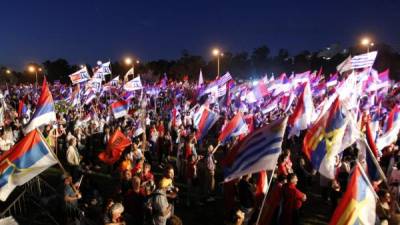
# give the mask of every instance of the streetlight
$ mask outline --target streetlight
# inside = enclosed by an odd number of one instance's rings
[[[6,74],[11,74],[11,70],[10,69],[6,69],[5,73],[6,71]]]
[[[374,46],[374,45],[373,41],[372,43],[370,39],[366,37],[367,38],[363,38],[361,41],[361,43],[362,45],[367,47],[367,53],[369,53],[369,48]]]
[[[125,64],[128,66],[132,65],[132,74],[134,77],[135,64],[139,64],[141,62],[138,60],[134,61],[132,58],[128,57],[127,56],[124,60]]]
[[[224,56],[223,55],[223,53],[217,48],[215,48],[212,50],[212,54],[217,57],[217,77],[221,76],[220,75],[220,57]]]
[[[42,68],[38,67],[36,68],[35,66],[31,65],[28,67],[28,71],[32,73],[35,73],[35,85],[36,87],[35,88],[37,93],[38,81],[38,71],[41,72],[42,70]]]

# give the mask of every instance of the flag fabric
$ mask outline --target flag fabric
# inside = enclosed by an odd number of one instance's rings
[[[33,130],[43,125],[48,124],[51,122],[56,121],[56,116],[55,112],[54,103],[51,93],[48,87],[46,79],[44,79],[42,85],[41,94],[34,113],[31,120],[25,129],[25,133],[28,133]]]
[[[86,98],[85,102],[84,103],[85,105],[89,105],[96,97],[96,93],[92,90],[90,90],[87,95]]]
[[[268,186],[267,178],[267,174],[265,170],[258,172],[258,177],[256,185],[256,191],[255,195],[257,199],[257,197],[260,199],[266,194]]]
[[[200,69],[198,81],[198,84],[199,86],[203,84],[204,82],[203,77],[202,70]]]
[[[120,100],[120,101],[115,102],[111,104],[111,108],[113,112],[115,118],[119,118],[124,116],[128,114],[128,110],[129,106],[128,102],[124,100]]]
[[[335,161],[335,156],[339,153],[340,149],[347,125],[346,113],[340,102],[339,97],[336,98],[330,109],[326,112],[309,128],[303,141],[303,150],[308,159],[311,161],[312,166],[324,176],[331,179],[334,179]]]
[[[16,187],[24,184],[48,168],[57,163],[57,160],[52,153],[46,142],[38,130],[34,129],[25,136],[21,141],[16,144],[9,150],[0,156],[0,162],[3,162],[0,166],[0,200],[5,201],[9,195]]]
[[[265,170],[271,170],[275,168],[281,149],[282,143],[287,122],[287,117],[277,120],[256,130],[248,135],[234,147],[223,160],[223,165],[225,166],[224,175],[224,183],[229,181],[247,174],[251,174]]]
[[[378,150],[380,151],[384,148],[397,140],[399,131],[400,131],[400,106],[396,105],[390,112],[387,119],[385,133],[377,139],[376,144]]]
[[[222,76],[218,79],[217,78],[216,83],[219,87],[224,86],[224,84],[228,82],[230,80],[232,80],[232,77],[230,73],[228,72]]]
[[[248,133],[248,128],[246,123],[243,118],[242,113],[239,112],[234,116],[222,130],[219,135],[218,140],[221,144],[224,144],[232,138],[238,136]]]
[[[351,56],[349,56],[349,57],[345,59],[342,63],[337,66],[336,68],[339,73],[343,73],[345,72],[353,69],[352,66]]]
[[[368,53],[355,56],[351,59],[352,69],[366,68],[371,67],[374,63],[377,56],[377,51],[373,51]]]
[[[314,112],[314,107],[311,92],[310,86],[309,82],[308,82],[304,84],[304,86],[303,91],[299,97],[298,100],[296,107],[295,107],[293,112],[290,116],[288,120],[288,124],[290,127],[290,132],[288,136],[288,138],[289,138],[294,135],[298,136],[299,135],[301,130],[304,130],[308,128],[312,121],[312,116]]]
[[[330,78],[326,83],[327,88],[328,87],[335,86],[338,84],[338,75],[337,73],[332,76]]]
[[[338,225],[361,224],[375,224],[376,216],[376,195],[364,172],[363,172],[361,167],[358,163],[355,167],[348,184],[347,189],[334,212],[329,224],[330,225]]]
[[[195,135],[197,140],[201,140],[207,133],[219,118],[219,115],[216,113],[203,106],[199,109],[199,111],[194,116],[194,125],[197,129],[196,135]]]
[[[110,138],[105,151],[101,152],[98,156],[100,160],[107,164],[111,165],[113,164],[119,159],[123,152],[125,148],[132,144],[131,143],[130,139],[125,136],[120,130],[116,130]]]
[[[128,91],[132,91],[144,89],[143,88],[141,81],[140,76],[137,77],[129,81],[125,84],[123,88],[124,88],[124,90]]]
[[[90,76],[88,72],[87,67],[85,67],[70,75],[69,76],[72,83],[73,84],[77,84],[86,81],[90,79]]]
[[[132,68],[134,67],[130,68],[127,72],[124,77],[124,80],[128,80],[128,76],[130,75],[134,75],[134,68]]]
[[[262,80],[261,80],[253,87],[252,91],[256,99],[259,100],[263,98],[267,95],[269,94],[268,89],[264,81]]]
[[[375,181],[379,181],[381,178],[379,165],[375,156],[374,155],[372,148],[373,148],[375,144],[371,142],[370,141],[368,136],[367,134],[367,138],[357,140],[357,147],[359,150],[359,155],[360,161],[365,161],[366,167],[366,173],[371,181],[373,182]]]

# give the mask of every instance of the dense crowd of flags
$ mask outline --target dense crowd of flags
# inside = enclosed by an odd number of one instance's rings
[[[55,99],[67,101],[71,106],[91,105],[96,97],[112,92],[118,93],[119,97],[110,94],[110,110],[116,119],[128,115],[133,103],[129,100],[137,96],[142,102],[152,98],[157,99],[158,94],[164,90],[171,90],[176,98],[188,89],[196,93],[192,103],[197,101],[197,107],[177,104],[175,100],[171,112],[172,127],[182,124],[183,116],[181,112],[188,111],[191,115],[196,132],[197,141],[203,139],[219,119],[222,111],[231,113],[232,117],[222,126],[218,141],[222,145],[238,137],[238,142],[227,155],[223,163],[225,167],[224,173],[226,182],[244,175],[274,169],[285,137],[297,136],[302,132],[306,132],[303,145],[303,152],[310,161],[314,169],[327,178],[334,178],[335,160],[346,148],[355,143],[363,150],[367,168],[356,166],[351,179],[351,184],[332,219],[331,224],[347,224],[346,221],[364,221],[372,219],[362,216],[360,210],[352,210],[359,205],[374,202],[375,196],[369,180],[382,179],[376,171],[380,168],[375,161],[384,147],[397,140],[397,135],[400,129],[400,108],[397,104],[397,85],[390,80],[388,70],[378,73],[372,67],[378,52],[372,52],[365,54],[348,58],[337,67],[338,72],[329,76],[324,75],[322,69],[314,72],[308,71],[292,75],[283,74],[277,77],[266,75],[258,80],[241,83],[235,82],[233,77],[228,73],[209,82],[205,82],[201,70],[197,83],[191,84],[185,78],[183,82],[170,82],[165,74],[156,84],[143,84],[139,75],[128,81],[127,76],[133,74],[128,71],[122,84],[118,75],[103,85],[106,75],[112,75],[109,62],[97,65],[91,78],[86,67],[70,75],[72,86],[68,87],[57,84],[63,88]],[[53,97],[45,79],[32,117],[25,129],[27,136],[6,154],[2,155],[2,174],[0,178],[0,199],[4,200],[16,184],[20,185],[28,179],[9,179],[13,176],[17,177],[27,168],[44,165],[35,171],[40,172],[55,163],[46,144],[36,145],[44,141],[35,129],[56,120]],[[257,110],[260,114],[270,118],[270,123],[255,129],[255,117],[253,108]],[[120,156],[112,155],[111,144],[102,157],[108,161],[113,161]],[[19,101],[18,112],[20,116],[26,113],[26,96]],[[83,115],[82,121],[90,119],[96,112]],[[123,139],[129,145],[122,134],[115,134],[115,138]],[[26,154],[35,154],[33,158],[22,157]],[[366,112],[370,116],[370,120],[364,121]],[[371,207],[364,206],[363,210],[370,210]],[[33,160],[28,163],[23,160]],[[37,172],[27,177],[33,177]]]

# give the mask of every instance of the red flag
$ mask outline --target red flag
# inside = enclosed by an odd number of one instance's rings
[[[98,155],[99,159],[105,163],[111,165],[115,163],[120,157],[121,156],[123,151],[127,146],[131,145],[131,141],[119,130],[116,130],[112,136],[110,138],[109,142],[108,142],[106,150],[102,152]]]
[[[261,205],[262,203],[263,198],[266,193],[267,185],[268,185],[267,178],[267,174],[265,170],[258,172],[258,177],[256,189],[256,194],[257,204]]]

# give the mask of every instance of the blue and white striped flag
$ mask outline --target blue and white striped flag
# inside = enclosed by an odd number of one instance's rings
[[[281,151],[281,147],[287,123],[287,117],[275,121],[251,133],[232,150],[226,157],[223,163],[226,167],[224,174],[224,183],[247,174],[251,174],[265,170],[272,170],[276,167],[277,160]]]

